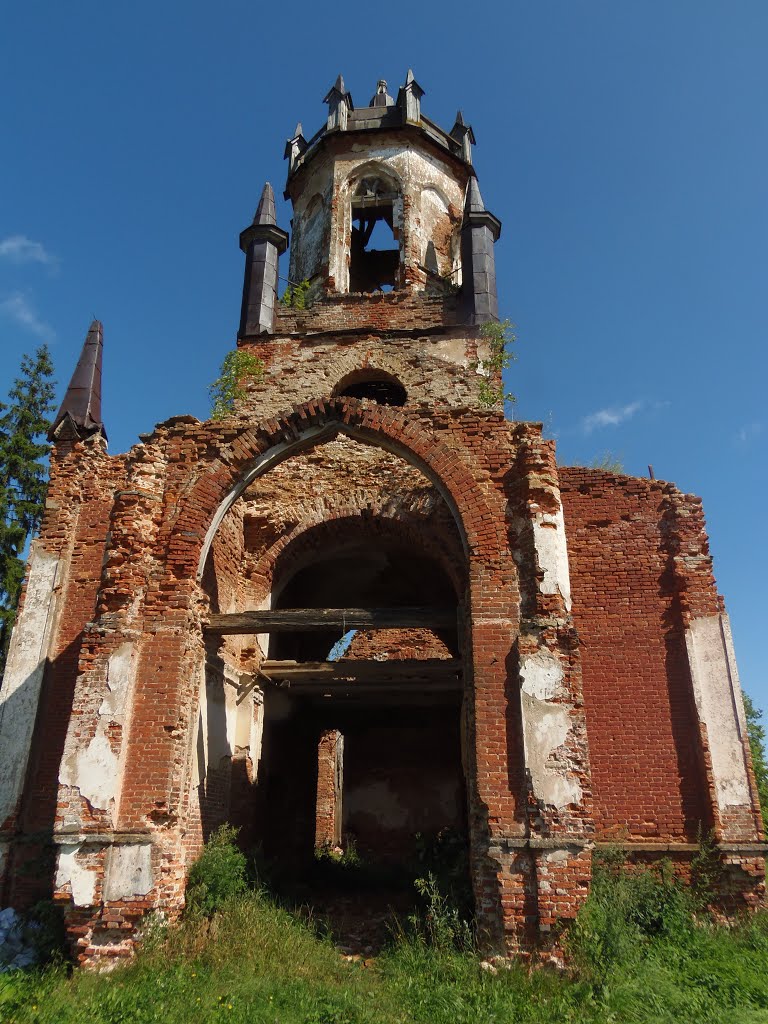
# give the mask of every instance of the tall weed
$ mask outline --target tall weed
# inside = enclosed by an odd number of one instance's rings
[[[186,892],[186,909],[188,914],[209,917],[232,899],[245,893],[247,889],[247,859],[236,845],[237,830],[225,823],[212,834],[199,857],[192,866],[189,873]]]

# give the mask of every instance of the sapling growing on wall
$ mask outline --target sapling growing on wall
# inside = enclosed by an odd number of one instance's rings
[[[294,284],[289,283],[280,300],[283,305],[287,307],[302,310],[307,309],[310,304],[308,301],[308,295],[310,287],[310,282],[306,279],[298,283]]]
[[[222,420],[233,413],[236,402],[247,394],[248,383],[262,381],[264,372],[264,364],[259,358],[244,349],[236,349],[227,354],[222,364],[220,376],[208,387],[212,405],[212,420]]]
[[[489,354],[482,364],[483,371],[487,371],[489,375],[481,377],[478,392],[480,404],[485,408],[491,408],[501,402],[515,402],[515,395],[504,390],[503,383],[499,385],[494,384],[492,379],[498,376],[514,362],[517,356],[511,347],[517,339],[513,329],[513,325],[509,319],[499,322],[494,321],[482,325],[480,333],[489,346]]]
[[[747,694],[743,694],[743,699],[747,725],[747,730],[751,753],[753,770],[757,787],[764,827],[768,832],[768,759],[766,755],[766,730],[761,721],[762,712]]]

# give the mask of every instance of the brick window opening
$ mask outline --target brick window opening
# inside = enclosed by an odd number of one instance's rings
[[[398,287],[400,258],[399,233],[394,224],[394,204],[398,197],[388,184],[378,178],[365,178],[359,183],[352,200],[352,227],[350,243],[350,292],[367,293],[378,291],[390,291]]]
[[[370,399],[382,405],[401,407],[405,405],[407,400],[407,392],[403,385],[393,376],[382,371],[367,369],[353,373],[342,380],[333,391],[334,396],[347,396],[360,399]]]

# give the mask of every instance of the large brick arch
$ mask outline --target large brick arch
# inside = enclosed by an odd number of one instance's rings
[[[224,515],[254,479],[293,455],[342,433],[359,441],[389,450],[420,470],[437,487],[454,516],[472,566],[505,566],[510,582],[517,578],[503,529],[503,514],[490,508],[463,453],[435,437],[424,425],[393,408],[367,404],[346,396],[313,399],[284,414],[243,431],[229,446],[229,459],[219,455],[182,499],[168,542],[168,564],[177,578],[200,578],[210,544]]]
[[[468,571],[464,640],[466,682],[464,711],[468,756],[466,767],[474,891],[489,933],[502,936],[501,878],[496,856],[488,853],[495,834],[517,818],[524,801],[519,784],[522,771],[522,746],[509,751],[506,738],[508,717],[519,718],[519,702],[509,696],[510,658],[519,628],[519,590],[517,573],[505,532],[504,503],[487,485],[487,473],[475,472],[469,458],[473,421],[464,435],[458,421],[446,434],[456,447],[438,438],[423,421],[408,418],[403,410],[366,403],[344,396],[311,400],[278,417],[235,434],[230,423],[210,430],[205,464],[192,463],[175,491],[179,498],[160,529],[156,546],[159,574],[154,587],[164,600],[145,603],[144,634],[123,777],[135,781],[123,787],[118,818],[119,829],[163,828],[186,821],[197,701],[205,655],[200,618],[200,578],[210,545],[223,516],[253,480],[286,459],[342,434],[393,453],[424,473],[442,495],[456,522]]]

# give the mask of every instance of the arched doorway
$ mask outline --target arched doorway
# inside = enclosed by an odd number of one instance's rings
[[[202,837],[224,819],[239,826],[244,843],[255,848],[279,884],[301,888],[302,901],[327,902],[328,871],[317,871],[318,860],[346,859],[352,850],[364,869],[369,914],[378,877],[391,901],[394,881],[409,887],[426,851],[449,832],[456,852],[467,847],[467,802],[462,737],[464,682],[460,617],[468,586],[466,553],[453,514],[436,486],[420,471],[394,454],[342,436],[289,458],[246,487],[221,520],[207,558],[202,580],[218,630],[208,633],[206,679],[201,701],[192,807],[199,807]],[[237,617],[261,611],[250,630]],[[226,623],[236,620],[237,631],[226,631]]]

